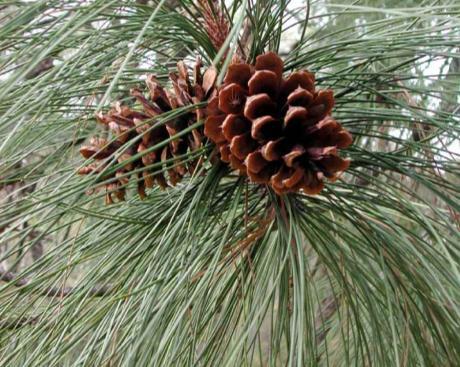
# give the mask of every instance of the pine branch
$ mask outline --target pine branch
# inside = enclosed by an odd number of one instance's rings
[[[334,295],[330,295],[323,300],[321,304],[317,314],[315,318],[315,325],[317,332],[317,342],[318,346],[321,342],[323,342],[326,337],[330,329],[331,328],[326,326],[327,322],[333,317],[339,306],[336,299]]]
[[[32,79],[39,76],[45,72],[48,71],[53,68],[54,64],[54,61],[52,57],[48,57],[44,59],[33,69],[33,70],[26,75],[26,79]]]
[[[0,330],[15,330],[19,329],[23,327],[36,325],[40,317],[36,316],[34,317],[23,317],[16,319],[8,319],[0,320]]]
[[[310,2],[308,9],[291,0],[175,1],[65,2],[25,2],[9,8],[0,28],[1,77],[0,100],[0,146],[2,165],[0,183],[7,195],[0,205],[0,241],[8,246],[3,258],[22,258],[17,271],[0,271],[0,302],[1,314],[0,353],[3,365],[187,365],[326,365],[459,365],[460,343],[456,320],[460,319],[459,233],[455,223],[460,207],[458,149],[452,147],[460,132],[456,121],[459,64],[454,49],[459,43],[459,6],[452,0],[419,6],[391,0],[377,0],[353,5],[325,0]],[[154,187],[143,202],[129,195],[126,202],[105,207],[102,198],[84,195],[91,184],[74,175],[81,162],[76,145],[98,133],[92,115],[119,99],[139,109],[128,93],[146,73],[154,73],[163,85],[178,58],[188,63],[198,55],[206,66],[223,59],[218,47],[221,43],[253,60],[263,52],[294,48],[284,56],[285,73],[306,69],[316,74],[318,87],[335,90],[334,117],[353,134],[353,145],[346,153],[353,162],[343,179],[327,183],[321,195],[290,194],[282,209],[263,187],[240,179],[235,171],[213,167],[202,176],[186,175],[178,185],[162,191]],[[45,258],[30,265],[31,247],[18,256],[35,232],[44,239]],[[70,288],[55,280],[66,279],[70,265],[83,281]],[[376,107],[375,96],[389,97]],[[9,192],[25,184],[21,195]],[[231,35],[221,32],[226,21]],[[168,174],[166,163],[157,169]],[[158,8],[154,21],[149,17]],[[403,89],[410,94],[395,94]]]
[[[50,297],[62,298],[70,296],[82,290],[72,287],[48,287],[42,290],[35,290],[33,291],[43,296]],[[29,285],[31,281],[29,278],[19,278],[15,273],[7,271],[0,270],[0,281],[11,283],[17,287],[25,287]],[[102,286],[96,286],[90,289],[87,293],[90,297],[103,297],[112,294],[114,290],[111,286],[104,285]]]

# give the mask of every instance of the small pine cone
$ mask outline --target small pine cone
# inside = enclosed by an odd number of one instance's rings
[[[352,135],[330,116],[334,103],[333,92],[329,90],[315,90],[315,75],[306,71],[293,72],[287,78],[283,78],[283,62],[275,53],[269,52],[256,58],[255,65],[235,62],[230,65],[223,83],[216,96],[209,101],[204,134],[214,142],[219,148],[221,160],[225,162],[255,183],[269,184],[278,194],[301,191],[310,194],[318,194],[324,187],[324,178],[334,181],[349,166],[350,160],[338,157],[338,150],[348,147],[352,142]]]
[[[155,118],[163,113],[190,105],[202,102],[215,95],[215,83],[217,75],[215,68],[211,67],[202,75],[200,59],[194,65],[192,81],[190,79],[186,65],[183,61],[178,63],[178,73],[170,73],[169,78],[172,84],[172,90],[165,90],[153,75],[148,76],[146,82],[149,93],[145,96],[143,91],[136,88],[131,90],[131,95],[142,105],[142,111],[137,111],[126,105],[117,102],[107,114],[97,113],[95,118],[111,131],[115,138],[112,142],[99,138],[94,138],[89,141],[89,145],[81,147],[80,152],[84,158],[93,158],[97,161],[79,170],[79,174],[100,173],[109,166],[118,163],[113,161],[112,155],[117,152],[122,154],[117,155],[117,162],[123,166],[112,174],[106,175],[102,174],[102,180],[110,180],[110,184],[104,185],[107,191],[106,200],[109,203],[113,202],[112,193],[115,193],[119,200],[125,200],[125,187],[129,180],[129,172],[137,170],[138,193],[141,198],[146,197],[145,188],[152,188],[156,182],[162,189],[169,185],[176,185],[187,172],[193,173],[199,161],[193,160],[182,164],[180,156],[198,149],[202,146],[203,135],[202,128],[196,128],[186,134],[174,139],[164,146],[156,150],[148,151],[139,158],[133,159],[134,155],[144,152],[177,134],[200,120],[205,120],[205,109],[197,108],[164,123],[157,122]],[[163,173],[153,173],[161,169],[158,165],[152,168],[148,167],[157,163],[169,166],[167,179]]]

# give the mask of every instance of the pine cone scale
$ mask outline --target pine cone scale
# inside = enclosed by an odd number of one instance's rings
[[[249,81],[252,76],[252,69],[250,65],[246,64],[233,64],[229,66],[229,67],[226,75],[224,79],[224,84],[227,85],[234,83],[244,87],[248,84]]]
[[[202,82],[202,86],[205,95],[209,95],[209,94],[214,87],[217,79],[217,70],[213,67],[209,67],[205,72],[203,76]]]
[[[244,105],[246,101],[246,92],[239,84],[233,83],[220,90],[219,97],[219,101],[218,108],[227,114],[239,114],[243,111]]]
[[[252,121],[251,133],[252,137],[260,143],[264,143],[273,139],[276,139],[282,132],[282,125],[280,121],[269,115],[263,116]]]
[[[251,123],[241,115],[233,114],[229,114],[223,122],[221,127],[223,136],[226,140],[231,141],[235,137],[246,133],[250,131],[251,127]]]
[[[271,71],[275,73],[279,81],[283,80],[282,79],[282,75],[284,67],[284,62],[274,53],[270,52],[263,55],[259,55],[256,59],[255,68],[257,70],[264,70]]]
[[[263,145],[261,149],[261,153],[265,160],[270,161],[274,161],[279,160],[286,150],[285,146],[286,142],[286,138],[278,138],[280,139],[270,141],[264,145]]]
[[[268,115],[270,116],[274,115],[276,110],[276,106],[268,94],[262,93],[251,96],[247,98],[245,107],[244,108],[244,116],[250,120],[254,120],[261,117]]]
[[[248,85],[249,95],[264,94],[268,94],[272,98],[276,98],[279,92],[280,81],[278,77],[274,72],[267,70],[257,70],[254,74],[249,80]]]
[[[231,141],[230,146],[230,150],[233,155],[240,160],[243,161],[248,154],[252,152],[256,149],[258,145],[256,141],[252,139],[249,133],[246,133],[241,135],[235,136]]]

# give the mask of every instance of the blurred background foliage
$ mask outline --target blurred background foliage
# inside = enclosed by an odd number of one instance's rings
[[[138,1],[11,1],[0,2],[0,366],[222,365],[235,366],[274,365],[349,366],[458,366],[460,362],[459,181],[460,6],[456,1],[336,0],[239,0],[220,2],[231,26],[227,52],[215,50],[205,30],[201,6],[194,0]],[[278,50],[285,60],[286,71],[304,69],[315,71],[320,88],[334,88],[336,98],[335,117],[354,135],[354,144],[347,152],[353,164],[342,180],[330,184],[318,197],[299,194],[278,198],[266,188],[251,184],[221,165],[204,164],[203,173],[165,191],[155,188],[143,202],[133,195],[125,202],[104,206],[103,192],[89,196],[84,193],[96,186],[97,176],[79,177],[75,171],[85,163],[77,149],[89,136],[110,134],[95,123],[94,112],[108,109],[115,100],[135,105],[128,89],[142,85],[147,73],[155,73],[163,83],[180,58],[189,62],[199,55],[205,65],[217,64],[222,76],[240,38],[249,61],[265,50]]]

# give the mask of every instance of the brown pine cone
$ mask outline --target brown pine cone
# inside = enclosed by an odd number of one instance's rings
[[[216,96],[209,101],[204,133],[219,147],[221,160],[229,163],[232,168],[249,177],[252,182],[268,184],[279,194],[302,190],[309,194],[318,194],[324,187],[324,178],[334,181],[349,166],[350,160],[338,157],[338,150],[348,147],[352,142],[352,135],[330,116],[334,103],[333,92],[329,90],[315,90],[315,75],[306,71],[293,72],[287,78],[283,78],[283,62],[273,51],[256,57],[255,65],[235,62],[229,66],[225,79]]]
[[[87,159],[92,157],[96,161],[78,171],[80,174],[99,173],[109,166],[118,163],[124,165],[112,175],[102,175],[101,180],[114,179],[111,183],[104,185],[107,191],[106,202],[113,203],[112,192],[122,201],[125,197],[125,187],[129,180],[129,172],[137,170],[138,193],[141,198],[145,197],[145,188],[150,188],[156,183],[163,188],[167,187],[168,183],[174,186],[188,172],[193,173],[198,163],[196,159],[182,164],[180,156],[185,154],[189,151],[194,151],[202,146],[202,128],[195,128],[190,132],[175,139],[157,150],[149,151],[133,161],[132,156],[141,153],[181,132],[198,121],[205,119],[205,109],[198,108],[162,123],[156,121],[155,117],[172,110],[205,101],[215,94],[215,83],[217,75],[215,68],[209,68],[203,75],[201,71],[201,63],[198,58],[194,66],[192,82],[189,77],[187,68],[183,60],[177,64],[179,74],[173,73],[168,74],[172,84],[172,90],[165,90],[158,82],[154,75],[148,75],[146,82],[150,94],[146,97],[143,91],[137,88],[131,90],[131,95],[135,97],[142,107],[142,111],[137,111],[126,105],[117,102],[107,114],[97,113],[96,117],[98,121],[108,127],[116,139],[109,143],[106,139],[96,138],[91,139],[89,145],[81,147],[80,152]],[[147,167],[156,163],[160,163],[169,166],[167,179],[162,173],[152,173],[161,169],[158,165],[152,168]],[[114,162],[112,155],[118,151],[117,162]]]

